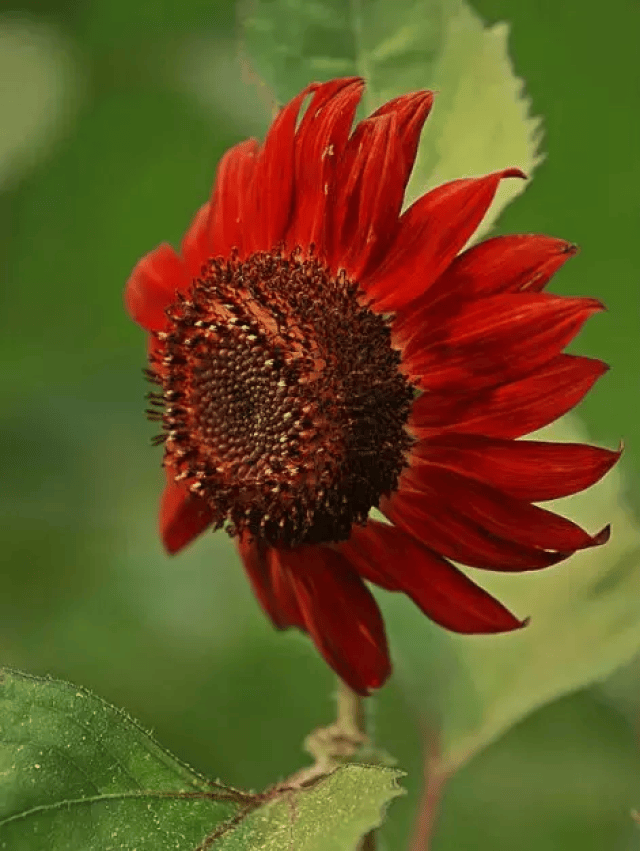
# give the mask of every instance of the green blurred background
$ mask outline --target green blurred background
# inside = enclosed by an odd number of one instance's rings
[[[254,602],[229,542],[223,535],[208,536],[173,561],[164,556],[156,536],[156,510],[161,482],[160,453],[148,445],[154,429],[144,418],[143,335],[122,312],[122,287],[137,258],[164,239],[177,244],[192,215],[208,193],[218,158],[230,144],[267,126],[264,107],[240,79],[235,57],[236,13],[233,1],[206,0],[33,0],[16,8],[0,8],[0,355],[0,445],[1,505],[0,662],[34,673],[48,673],[86,685],[139,718],[163,743],[199,770],[237,786],[260,788],[291,773],[307,761],[300,744],[310,729],[331,719],[333,678],[302,636],[274,634]],[[547,158],[527,192],[502,215],[500,231],[541,231],[576,241],[584,250],[554,281],[555,291],[601,297],[610,308],[583,332],[575,349],[605,359],[614,366],[579,410],[594,440],[613,447],[624,436],[630,502],[639,509],[640,428],[637,415],[639,314],[638,267],[634,261],[640,189],[637,42],[640,31],[638,0],[610,0],[607,6],[534,0],[482,0],[474,6],[487,21],[510,20],[513,60],[544,123]],[[562,699],[530,717],[461,771],[449,784],[433,846],[437,851],[519,848],[523,851],[629,851],[640,848],[640,832],[630,819],[629,808],[640,807],[640,677],[634,664],[607,685]],[[377,738],[407,772],[408,795],[393,805],[383,837],[387,849],[405,848],[422,776],[418,725],[393,680],[371,710]]]

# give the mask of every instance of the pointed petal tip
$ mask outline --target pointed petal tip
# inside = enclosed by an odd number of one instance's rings
[[[435,93],[431,90],[418,90],[406,96],[406,102],[411,104],[412,109],[414,113],[414,120],[420,130],[421,130],[433,107],[435,98]]]
[[[330,98],[335,98],[339,96],[344,96],[344,93],[349,90],[362,94],[366,86],[365,78],[358,76],[350,76],[346,77],[311,83],[307,88],[307,93],[312,94],[324,89],[330,93]]]
[[[507,609],[505,607],[504,612],[508,615],[508,619],[501,618],[499,624],[497,621],[491,630],[487,630],[487,634],[503,634],[518,631],[528,626],[530,622],[531,618],[528,616],[523,619],[520,619]]]
[[[350,687],[359,694],[364,697],[371,697],[373,692],[377,691],[385,685],[392,671],[392,667],[390,663],[386,667],[370,677],[366,684],[358,688],[354,687],[359,684],[350,684]]]
[[[592,546],[600,546],[608,542],[610,538],[611,532],[611,525],[607,524],[603,529],[592,538]]]
[[[515,167],[510,167],[512,168],[505,169],[499,172],[501,178],[512,177],[517,177],[521,179],[528,180],[528,175],[523,171],[519,168]]]
[[[366,83],[364,78],[357,76],[344,78],[342,82],[343,83],[333,97],[339,96],[343,97],[350,92],[357,96],[356,100],[359,101],[363,94],[366,87]]]
[[[311,84],[308,88],[314,87],[316,90],[324,87],[333,88],[337,87],[337,91],[343,91],[348,88],[363,90],[366,85],[365,80],[362,76],[354,75],[331,80],[317,81]]]
[[[179,552],[182,547],[175,541],[171,540],[163,535],[162,538],[162,543],[163,549],[166,555],[170,556],[174,556]]]
[[[566,299],[567,306],[574,305],[580,305],[583,313],[588,317],[601,312],[608,312],[608,308],[606,304],[599,299],[591,297],[561,297]]]
[[[611,534],[611,525],[609,523],[593,536],[587,536],[586,540],[578,549],[569,551],[564,553],[558,553],[558,562],[565,560],[583,550],[601,546],[605,544],[609,541]]]
[[[562,264],[572,257],[580,253],[580,247],[575,243],[562,239],[547,238],[551,243],[552,239],[555,244],[552,249],[550,246],[550,254],[558,257],[562,257]]]
[[[588,364],[588,367],[593,378],[592,386],[600,378],[611,370],[611,365],[606,362],[596,358],[585,358]],[[618,450],[619,452],[623,448],[622,443]]]
[[[625,450],[624,440],[621,438],[617,449],[611,450],[603,450],[603,452],[609,455],[608,461],[603,465],[601,477],[604,477],[620,459]]]
[[[466,630],[467,634],[474,635],[501,635],[518,631],[523,629],[528,626],[531,620],[530,615],[521,620],[503,606],[503,610],[500,618],[491,624],[487,623],[481,630]]]
[[[438,93],[436,91],[428,89],[421,90],[417,90],[413,95],[416,101],[420,101],[422,108],[430,110],[433,105],[435,98]]]
[[[175,534],[173,529],[171,529],[166,526],[161,527],[160,534],[163,550],[169,556],[175,556],[180,550],[184,548],[187,544],[182,538]]]

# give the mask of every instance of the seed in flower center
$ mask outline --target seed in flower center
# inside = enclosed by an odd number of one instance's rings
[[[215,258],[208,263],[186,297],[181,297],[167,310],[168,330],[157,334],[158,344],[150,376],[163,390],[152,395],[151,417],[163,421],[163,433],[156,441],[165,443],[165,465],[211,508],[214,529],[224,526],[231,535],[247,531],[271,546],[290,547],[305,543],[337,542],[348,539],[353,523],[363,524],[381,496],[395,490],[412,440],[406,428],[415,390],[400,371],[400,353],[392,348],[389,322],[359,301],[358,287],[341,272],[333,276],[313,254],[305,258],[299,249],[286,256],[278,250],[253,254],[245,260]]]

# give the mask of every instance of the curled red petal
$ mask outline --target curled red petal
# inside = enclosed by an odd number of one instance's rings
[[[500,537],[478,525],[449,500],[444,504],[440,505],[430,493],[428,497],[402,489],[390,497],[381,499],[380,508],[387,518],[431,549],[449,559],[477,568],[510,572],[519,572],[542,569],[562,561],[566,556],[520,545]]]
[[[189,544],[197,537],[208,528],[212,521],[212,514],[206,502],[200,497],[194,495],[182,484],[176,483],[168,472],[168,480],[161,498],[160,515],[159,521],[161,538],[168,554],[175,554]]]
[[[517,629],[525,625],[498,601],[445,559],[428,549],[414,538],[397,527],[370,520],[365,528],[354,527],[350,540],[338,546],[340,550],[363,577],[389,590],[404,592],[433,621],[454,632],[468,634],[498,633]]]
[[[164,310],[175,300],[177,291],[187,291],[190,282],[182,262],[172,247],[168,243],[163,243],[146,255],[137,263],[126,284],[124,298],[127,311],[136,322],[148,331],[160,331],[166,327],[167,319]]]
[[[367,270],[376,266],[396,233],[406,185],[413,167],[420,129],[427,116],[433,100],[432,92],[419,92],[398,102],[386,104],[386,108],[359,123],[347,144],[342,158],[338,164],[335,196],[331,264],[335,268],[344,267],[355,280],[366,278]]]
[[[479,568],[520,571],[538,569],[557,563],[577,550],[602,544],[608,537],[608,527],[592,537],[574,523],[554,513],[509,496],[484,484],[449,470],[432,467],[427,469],[410,468],[402,474],[400,490],[381,502],[381,509],[390,520],[420,540],[428,547],[448,558]]]
[[[356,76],[334,80],[318,85],[297,129],[295,148],[295,193],[293,214],[285,240],[291,250],[297,245],[306,248],[313,244],[318,255],[326,260],[327,235],[331,219],[336,166],[342,155],[350,133],[354,116],[363,91],[364,81]]]
[[[211,256],[228,256],[233,248],[237,248],[241,256],[246,255],[246,241],[251,238],[251,230],[253,223],[250,190],[259,147],[256,139],[249,139],[236,145],[224,154],[218,166],[210,206],[210,221],[208,225],[210,236]]]
[[[455,258],[451,264],[431,287],[407,310],[399,311],[394,322],[396,333],[405,338],[410,337],[422,328],[435,308],[442,309],[443,303],[451,305],[451,313],[462,302],[503,293],[540,292],[559,268],[578,251],[576,246],[563,240],[541,235],[507,235],[493,238],[471,247]]]
[[[355,692],[364,695],[381,686],[389,676],[391,668],[383,621],[375,600],[358,575],[350,568],[349,563],[340,553],[325,547],[304,546],[291,550],[279,550],[278,557],[280,566],[287,573],[308,633],[327,662]]]
[[[394,311],[403,308],[423,293],[443,273],[477,228],[492,202],[501,179],[508,177],[526,177],[519,169],[508,169],[479,178],[472,178],[453,181],[436,188],[420,198],[402,215],[397,232],[385,259],[362,285],[369,297],[373,299],[378,311]]]
[[[407,344],[403,357],[405,367],[423,389],[438,391],[477,392],[485,388],[507,383],[532,372],[558,355],[573,338],[591,315],[605,308],[597,299],[564,297],[541,293],[492,296],[474,301],[461,307],[457,313],[447,321],[442,318],[413,337]]]
[[[370,117],[374,118],[381,115],[394,114],[397,120],[397,130],[402,142],[406,175],[405,179],[406,183],[415,162],[421,132],[424,124],[432,108],[434,100],[434,93],[428,89],[404,94],[387,102],[377,109]]]
[[[550,500],[573,494],[588,488],[604,476],[619,459],[622,450],[614,451],[584,444],[504,440],[469,434],[446,434],[418,443],[412,451],[414,463],[445,468],[485,483],[515,498],[531,502]],[[425,477],[430,472],[425,469]]]
[[[573,355],[561,354],[523,378],[469,395],[457,393],[435,392],[423,393],[413,404],[409,426],[411,433],[422,440],[446,432],[470,433],[499,438],[516,438],[534,431],[555,420],[576,406],[594,384],[607,370],[609,366],[601,361]]]
[[[338,165],[334,206],[334,216],[329,263],[334,269],[345,268],[351,277],[358,279],[371,260],[383,252],[391,235],[395,231],[404,193],[404,159],[395,115],[391,113],[375,119],[367,119],[359,123],[348,143],[342,159]]]
[[[296,123],[301,106],[308,94],[315,90],[318,84],[310,84],[281,109],[273,121],[265,140],[256,158],[247,202],[251,211],[251,224],[244,236],[244,247],[247,252],[272,250],[283,239],[292,214],[294,195],[294,168]]]

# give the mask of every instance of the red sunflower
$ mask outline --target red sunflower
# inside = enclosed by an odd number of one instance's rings
[[[328,663],[354,691],[364,694],[382,685],[391,671],[383,620],[366,582],[407,594],[434,622],[459,633],[496,633],[525,625],[450,562],[506,572],[544,568],[608,539],[608,526],[593,537],[573,522],[533,504],[571,494],[592,485],[615,463],[620,453],[586,445],[516,440],[574,408],[607,367],[600,361],[561,353],[590,315],[604,308],[596,299],[563,297],[543,292],[546,283],[577,249],[563,240],[537,235],[501,236],[462,251],[485,214],[502,179],[525,177],[518,169],[453,181],[428,192],[402,213],[404,191],[414,163],[421,128],[432,106],[432,92],[418,92],[391,100],[351,130],[364,81],[352,77],[309,86],[278,113],[262,145],[250,139],[227,151],[219,166],[211,198],[197,213],[178,253],[164,243],[139,261],[126,286],[126,303],[131,317],[150,333],[150,377],[158,386],[152,415],[161,422],[167,483],[160,510],[161,536],[168,552],[176,553],[207,528],[224,528],[235,538],[255,594],[277,628],[297,627],[309,634]],[[388,525],[368,518],[373,506],[384,512]]]

